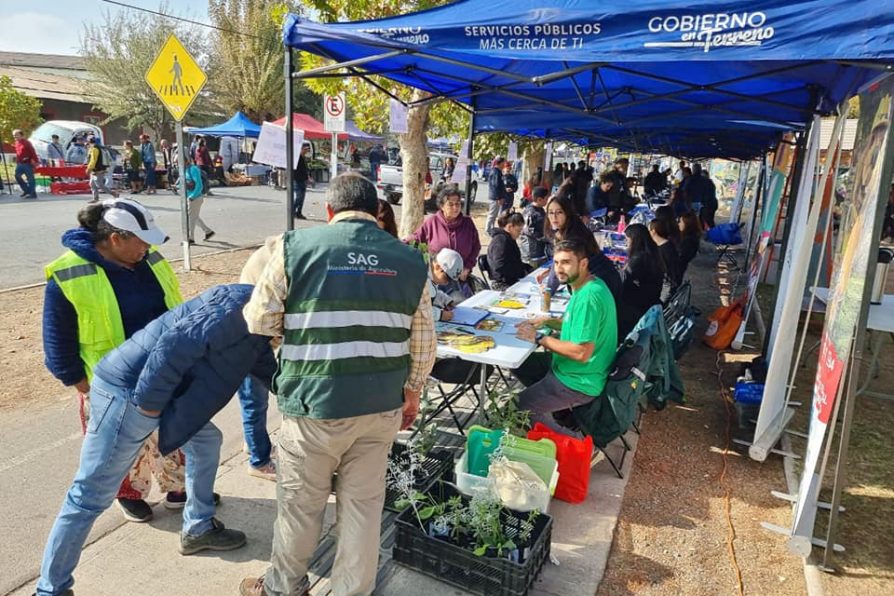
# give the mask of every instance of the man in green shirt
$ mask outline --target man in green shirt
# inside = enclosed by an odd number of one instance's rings
[[[562,319],[545,317],[523,322],[517,326],[519,338],[534,342],[546,350],[546,354],[535,354],[515,373],[527,387],[519,396],[519,408],[531,411],[531,423],[541,422],[556,431],[579,437],[580,435],[557,423],[552,414],[588,403],[600,396],[613,363],[618,343],[616,306],[610,291],[602,280],[592,277],[588,270],[588,261],[584,245],[575,241],[564,241],[557,244],[554,251],[554,265],[557,278],[571,289],[572,296]]]

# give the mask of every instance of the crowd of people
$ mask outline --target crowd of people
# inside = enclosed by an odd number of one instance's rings
[[[79,469],[48,539],[36,594],[70,594],[81,548],[95,519],[114,502],[129,521],[147,521],[154,514],[145,499],[154,478],[165,494],[164,507],[183,510],[180,553],[235,549],[245,544],[245,533],[228,528],[215,517],[219,496],[213,490],[222,434],[209,420],[236,393],[242,408],[249,474],[278,482],[278,510],[270,568],[262,576],[245,579],[239,592],[247,596],[300,593],[309,586],[306,573],[321,530],[321,516],[338,470],[339,544],[332,576],[334,593],[370,593],[374,585],[387,454],[398,430],[412,425],[418,412],[420,392],[430,373],[470,378],[474,364],[437,360],[433,321],[451,321],[453,308],[482,287],[473,269],[487,270],[492,287],[504,290],[541,266],[538,281],[553,291],[564,284],[572,294],[563,317],[530,320],[518,325],[517,336],[544,348],[513,372],[525,387],[518,406],[531,412],[531,420],[579,437],[552,414],[591,401],[601,394],[619,342],[650,307],[667,299],[682,281],[687,265],[697,252],[704,219],[687,209],[678,217],[675,203],[657,209],[652,222],[626,226],[628,258],[621,271],[605,255],[585,222],[593,205],[623,213],[631,200],[622,162],[595,177],[583,162],[551,192],[541,183],[527,188],[520,211],[514,204],[518,185],[506,160],[496,159],[488,180],[499,208],[488,211],[489,244],[485,253],[474,221],[462,212],[463,195],[455,185],[444,184],[437,198],[438,209],[409,238],[399,239],[393,210],[367,178],[353,172],[330,182],[325,205],[330,224],[271,237],[247,262],[239,284],[216,287],[184,303],[173,270],[156,248],[168,240],[143,204],[119,197],[87,203],[78,214],[78,226],[63,234],[64,253],[48,266],[43,329],[47,368],[78,395],[84,441]],[[213,235],[199,216],[204,184],[200,141],[183,177],[191,200],[190,223]],[[284,417],[276,457],[265,425],[270,388]],[[96,176],[102,171],[96,143],[89,140],[86,158]],[[134,170],[143,153],[130,146]],[[377,388],[358,394],[355,387]]]

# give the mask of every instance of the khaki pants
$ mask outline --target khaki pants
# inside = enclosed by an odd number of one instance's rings
[[[195,229],[197,225],[207,234],[213,230],[200,218],[200,213],[204,200],[203,198],[199,197],[199,198],[188,200],[188,213],[189,235],[189,240],[195,240]]]
[[[401,409],[387,412],[334,420],[285,417],[280,430],[277,470],[277,497],[278,513],[274,528],[271,566],[265,575],[264,587],[268,596],[298,596],[308,587],[306,576],[308,565],[319,540],[333,472],[338,471],[337,504],[338,545],[331,575],[332,593],[336,596],[368,595],[374,590],[377,571],[382,510],[384,502],[387,456],[402,421]]]

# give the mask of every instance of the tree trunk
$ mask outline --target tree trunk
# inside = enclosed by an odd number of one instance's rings
[[[405,238],[414,232],[422,222],[424,215],[424,207],[425,179],[428,172],[428,156],[426,132],[431,104],[412,107],[408,110],[407,123],[408,133],[399,135],[402,162],[403,190],[399,236]],[[430,97],[429,93],[417,89],[412,92],[411,101],[415,102]]]
[[[525,180],[518,181],[522,188],[531,179],[536,175],[538,168],[542,168],[544,164],[545,146],[544,141],[530,141],[525,144],[523,155],[525,176]]]

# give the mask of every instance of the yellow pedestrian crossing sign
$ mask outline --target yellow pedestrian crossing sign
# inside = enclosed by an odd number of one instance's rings
[[[165,43],[144,77],[146,81],[175,119],[181,121],[197,97],[207,80],[207,76],[179,40],[172,33]]]

